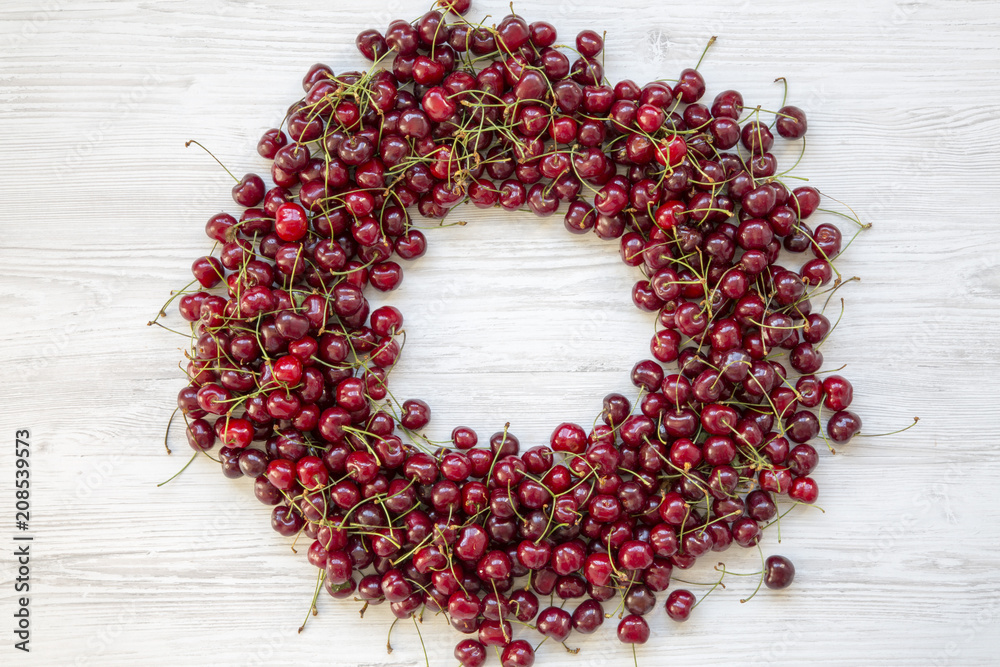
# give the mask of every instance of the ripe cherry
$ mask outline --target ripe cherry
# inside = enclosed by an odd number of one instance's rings
[[[695,597],[690,591],[683,589],[677,589],[670,592],[665,603],[667,615],[673,620],[680,622],[686,621],[695,605],[697,601]]]
[[[805,135],[807,128],[806,113],[796,106],[788,105],[779,109],[776,119],[776,129],[781,136],[787,139],[798,139]]]
[[[795,570],[794,566],[790,560],[783,556],[777,555],[772,555],[766,559],[765,565],[764,582],[767,587],[773,589],[782,589],[788,587],[792,582],[794,578]]]
[[[305,236],[308,231],[309,224],[306,212],[299,204],[288,202],[278,207],[275,216],[275,232],[283,241],[297,241]]]
[[[650,630],[646,621],[640,616],[632,614],[627,616],[620,621],[617,631],[618,638],[622,643],[631,644],[643,644],[647,642],[650,636]]]
[[[462,667],[479,667],[485,663],[487,658],[486,648],[479,642],[473,639],[466,639],[459,642],[454,649],[454,656],[459,662]]]

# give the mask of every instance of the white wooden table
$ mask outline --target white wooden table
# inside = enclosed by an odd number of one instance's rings
[[[321,599],[319,614],[300,635],[316,572],[268,526],[268,509],[254,501],[248,480],[229,481],[205,458],[169,485],[155,488],[188,458],[180,430],[170,439],[176,454],[165,456],[162,435],[181,381],[176,337],[145,326],[171,289],[187,283],[189,261],[209,248],[202,231],[206,217],[228,206],[231,181],[206,155],[183,144],[196,137],[238,173],[265,168],[252,147],[300,93],[300,75],[316,60],[342,70],[363,66],[352,45],[357,31],[423,12],[425,3],[396,0],[349,3],[6,0],[0,10],[0,187],[4,208],[0,248],[3,423],[0,474],[0,665],[419,665],[424,659],[412,624],[397,625],[391,656],[384,649],[389,609],[372,607],[361,622],[357,604]],[[828,368],[847,364],[866,432],[893,431],[920,415],[920,426],[895,437],[856,440],[817,469],[824,512],[798,510],[787,518],[781,545],[769,534],[763,550],[792,557],[798,572],[793,588],[739,603],[754,588],[748,577],[711,596],[683,626],[669,621],[660,607],[650,618],[655,637],[637,652],[639,665],[985,665],[1000,662],[1000,581],[996,546],[1000,519],[1000,342],[1000,227],[996,224],[1000,157],[1000,5],[976,1],[838,3],[729,2],[651,3],[638,0],[524,0],[516,7],[525,17],[555,22],[566,41],[583,27],[608,31],[608,77],[651,81],[693,64],[710,34],[720,36],[702,67],[710,93],[737,86],[753,104],[775,107],[782,94],[775,76],[790,80],[790,99],[810,114],[809,148],[798,171],[875,225],[850,249],[840,268],[864,279],[843,289],[848,312],[824,351]],[[620,263],[613,245],[564,233],[560,220],[466,212],[470,225],[432,232],[428,255],[406,268],[404,284],[387,302],[404,304],[409,342],[394,383],[399,396],[425,397],[435,409],[429,434],[441,436],[461,422],[487,436],[509,419],[523,444],[541,444],[558,421],[589,421],[607,391],[629,391],[628,370],[646,351],[651,319],[634,310],[627,293],[636,275]],[[14,651],[13,443],[17,428],[32,430],[31,654]],[[573,656],[546,642],[536,665],[631,665],[631,653],[616,644],[611,621]],[[422,627],[431,665],[449,665],[457,636],[437,618]],[[759,555],[734,548],[722,556],[732,570],[753,571]],[[506,14],[504,3],[478,0],[475,16]],[[687,575],[704,581],[713,575],[708,563]]]

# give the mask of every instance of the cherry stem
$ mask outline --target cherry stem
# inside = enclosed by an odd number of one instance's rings
[[[882,437],[886,436],[895,435],[906,431],[916,426],[920,419],[919,417],[915,416],[912,423],[905,427],[892,432],[878,434],[874,434],[858,433],[857,436],[860,437]]]
[[[851,277],[836,283],[833,288],[829,289],[829,295],[823,306],[822,311],[825,311],[828,305],[830,300],[833,296],[840,288],[849,283],[857,281],[860,282],[860,277],[856,276]]]
[[[157,488],[161,487],[167,484],[177,477],[187,469],[198,455],[198,452],[196,451],[185,465],[176,473],[171,477],[165,481],[157,485]]]
[[[709,590],[692,606],[692,610],[702,603],[716,588],[720,586],[724,589],[726,588],[723,582],[724,577],[728,574],[723,563],[719,563],[723,568],[719,580],[713,584]],[[715,570],[718,570],[718,566],[716,566]]]
[[[741,604],[749,601],[758,593],[760,589],[763,584],[766,566],[762,550],[758,543],[757,547],[761,558],[762,568],[760,572],[760,579],[756,588],[752,594],[748,597],[740,600]]]
[[[836,329],[840,322],[844,314],[845,310],[845,302],[843,298],[840,298],[841,308],[840,313],[836,321],[833,325],[830,330],[822,340],[817,344],[815,349],[819,350],[822,345],[829,337],[832,332]]]
[[[775,83],[780,81],[783,85],[783,94],[781,106],[782,109],[786,105],[788,90],[788,83],[786,77],[779,77],[775,79]],[[774,120],[776,123],[777,115]]]
[[[240,181],[214,154],[196,140],[190,140],[185,143],[185,147],[189,147],[191,144],[195,144],[201,148],[213,158],[238,184]]]
[[[830,199],[840,204],[846,208],[852,213],[854,217],[849,216],[841,212],[828,209],[816,209],[825,212],[832,213],[853,221],[863,229],[867,229],[871,227],[873,223],[862,223],[856,212],[847,204],[823,191],[819,191],[821,195]]]
[[[393,649],[390,642],[391,638],[391,634],[394,627],[399,619],[395,618],[391,624],[388,632],[386,645],[387,653],[390,654],[393,652]]]
[[[710,47],[714,44],[717,39],[717,36],[711,36],[708,42],[704,48],[698,61],[695,67],[695,70],[699,68]]]
[[[773,178],[778,179],[782,177],[790,176],[791,172],[798,166],[804,156],[806,147],[806,140],[804,136],[801,142],[800,153],[794,164],[788,169],[780,173]],[[807,178],[802,180],[808,180]]]
[[[168,454],[172,454],[172,450],[169,448],[168,441],[168,437],[170,429],[172,422],[180,408],[178,407],[172,412],[167,424],[165,433],[164,438],[164,446]]]
[[[181,336],[187,338],[192,339],[195,337],[191,334],[188,334],[171,328],[164,325],[155,320],[147,322],[147,326],[155,325],[163,329]]]
[[[150,322],[146,324],[148,326],[156,322],[161,317],[166,315],[166,309],[179,295],[186,293],[186,290],[197,282],[197,280],[193,280],[180,290],[173,293],[170,297],[163,305],[157,314],[157,316]]]
[[[316,604],[325,576],[325,570],[320,569],[317,574],[317,580],[315,589],[305,620],[298,630],[299,635],[302,633],[310,617],[317,614]]]
[[[422,649],[425,659],[425,664],[429,667],[429,659],[425,644],[418,624],[416,616],[412,616],[414,623]]]

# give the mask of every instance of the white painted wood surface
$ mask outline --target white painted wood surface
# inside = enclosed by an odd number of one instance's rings
[[[226,481],[206,458],[165,488],[155,488],[187,459],[182,438],[172,437],[175,456],[164,455],[161,436],[179,386],[177,338],[144,326],[170,289],[186,283],[191,259],[207,250],[202,221],[229,204],[230,181],[207,156],[183,144],[197,137],[238,173],[263,168],[252,147],[299,94],[301,73],[318,59],[340,70],[362,66],[352,44],[357,31],[423,12],[424,2],[373,0],[364,3],[6,0],[0,10],[0,187],[4,209],[0,250],[3,425],[0,457],[0,665],[418,665],[424,662],[412,624],[397,625],[391,656],[384,649],[389,610],[373,607],[361,622],[357,604],[323,600],[304,634],[296,634],[314,586],[314,570],[268,527],[268,510],[254,501],[248,480]],[[685,625],[671,623],[660,608],[650,618],[655,638],[637,652],[639,665],[986,665],[1000,662],[1000,585],[996,545],[1000,519],[1000,396],[998,170],[1000,166],[1000,5],[972,0],[845,3],[724,2],[670,3],[530,0],[517,3],[522,15],[555,22],[567,40],[583,27],[608,30],[608,76],[644,80],[671,76],[696,60],[709,34],[720,36],[703,67],[710,93],[737,86],[749,101],[774,107],[782,95],[774,77],[789,77],[791,99],[810,114],[809,148],[798,172],[851,205],[875,226],[852,247],[840,268],[864,280],[845,288],[847,315],[825,350],[828,367],[847,363],[867,432],[892,431],[920,415],[919,427],[892,438],[856,440],[817,470],[824,512],[796,511],[786,521],[781,545],[769,534],[763,549],[791,556],[799,573],[792,589],[739,604],[753,588],[748,578],[712,595]],[[408,343],[395,385],[399,395],[424,397],[434,406],[433,435],[465,422],[487,435],[508,419],[524,444],[542,443],[558,421],[591,419],[604,392],[629,390],[627,371],[645,352],[652,322],[632,308],[627,292],[634,278],[608,244],[563,233],[559,220],[467,212],[470,225],[431,233],[429,254],[410,267],[393,303],[406,304]],[[17,427],[33,430],[31,656],[12,650],[12,441]],[[574,656],[547,642],[536,665],[627,665],[633,661],[606,626]],[[436,619],[422,627],[431,665],[448,665],[457,635]],[[733,549],[722,557],[733,570],[752,571],[758,555]],[[478,0],[475,15],[507,13],[503,3]],[[705,581],[713,574],[707,564],[689,575]]]

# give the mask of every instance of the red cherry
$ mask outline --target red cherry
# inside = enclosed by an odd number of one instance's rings
[[[275,214],[274,232],[283,240],[290,242],[297,241],[305,236],[308,231],[309,223],[307,215],[302,206],[293,202],[288,202],[279,206]]]
[[[429,89],[425,92],[420,104],[432,121],[440,123],[445,121],[452,117],[456,112],[458,108],[457,104],[449,97],[448,92],[442,87],[436,86]]]
[[[301,382],[303,375],[303,365],[301,360],[295,356],[291,355],[286,355],[276,359],[272,366],[272,375],[277,381],[290,386],[296,386]]]
[[[217,424],[223,424],[219,438],[226,447],[239,449],[246,448],[252,441],[254,437],[254,429],[252,424],[248,419],[235,418],[230,419],[220,419]]]
[[[501,655],[501,667],[532,667],[535,659],[535,654],[531,644],[524,640],[519,639],[512,641],[506,645]]]
[[[550,445],[554,451],[568,452],[575,454],[581,454],[585,451],[587,443],[587,436],[583,428],[578,425],[570,423],[564,423],[555,428],[550,439]]]
[[[669,594],[665,604],[667,615],[673,620],[681,622],[686,621],[697,601],[694,595],[689,591],[682,589],[676,589]]]
[[[815,503],[818,497],[818,486],[812,478],[808,477],[797,477],[792,480],[788,493],[790,498],[797,501],[808,504]]]
[[[296,480],[296,470],[292,462],[284,459],[278,459],[270,462],[267,467],[266,474],[268,481],[275,487],[280,490],[288,490],[293,486]]]
[[[678,166],[687,155],[688,149],[686,141],[680,135],[673,135],[672,137],[659,143],[656,148],[655,154],[655,158],[658,163],[663,166],[673,168]]]
[[[327,469],[320,458],[313,456],[305,456],[297,461],[296,466],[297,478],[304,488],[311,489],[317,489],[325,486],[329,480],[329,475]]]
[[[619,641],[628,644],[643,644],[647,642],[650,636],[650,630],[646,621],[640,616],[632,614],[627,616],[620,621],[617,631]]]

